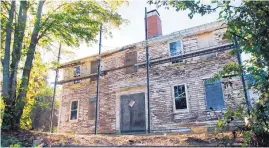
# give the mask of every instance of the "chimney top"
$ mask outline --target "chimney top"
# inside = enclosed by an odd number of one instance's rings
[[[147,11],[147,16],[146,20],[147,18],[148,28],[147,27],[148,34],[148,38],[153,38],[159,36],[163,35],[162,34],[162,27],[161,22],[160,15],[156,9],[155,9],[153,10],[152,10],[148,12]]]
[[[155,9],[154,10],[148,11],[147,14],[148,17],[154,14],[158,14],[156,15],[160,16],[159,12]]]

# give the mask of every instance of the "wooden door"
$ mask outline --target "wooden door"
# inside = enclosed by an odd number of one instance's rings
[[[146,128],[145,115],[145,94],[143,93],[136,93],[138,94],[123,95],[120,97],[121,107],[121,121],[120,128],[122,133],[144,132],[145,132]]]

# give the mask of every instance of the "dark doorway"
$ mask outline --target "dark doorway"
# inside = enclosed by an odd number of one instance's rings
[[[146,130],[145,113],[145,94],[143,93],[136,93],[138,94],[123,95],[120,97],[121,107],[121,118],[120,127],[121,133],[139,133],[143,132],[143,134]]]

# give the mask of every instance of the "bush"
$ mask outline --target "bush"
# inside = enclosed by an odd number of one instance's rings
[[[236,138],[237,133],[242,134],[244,139],[244,146],[256,146],[263,147],[269,146],[269,126],[268,128],[269,122],[269,101],[267,100],[264,102],[259,102],[252,108],[250,113],[249,115],[240,107],[239,106],[236,110],[228,109],[224,114],[224,118],[219,120],[216,126],[215,131],[218,132],[223,132],[228,130],[232,127],[234,128],[233,131],[234,138]],[[238,124],[238,121],[242,123],[244,124]],[[235,141],[232,139],[230,139],[230,141]]]

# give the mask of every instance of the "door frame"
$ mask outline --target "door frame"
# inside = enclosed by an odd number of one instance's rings
[[[121,133],[121,129],[120,125],[121,119],[121,107],[120,96],[123,95],[127,95],[140,93],[144,93],[145,97],[145,120],[146,132],[148,129],[148,110],[147,106],[148,108],[147,94],[146,87],[144,86],[142,87],[130,88],[130,89],[122,91],[116,92],[116,122],[115,127],[116,131]]]

